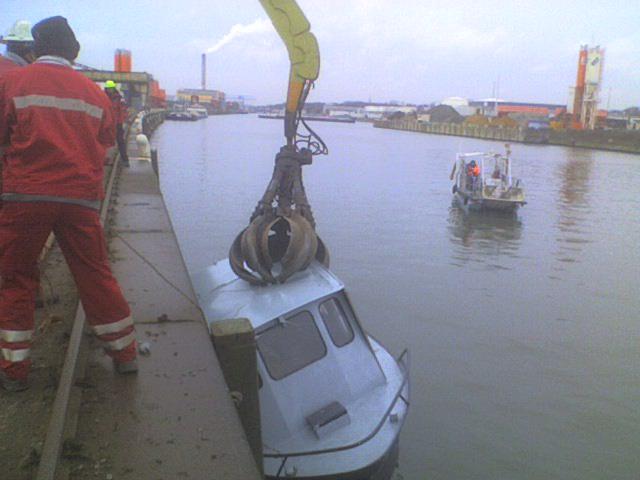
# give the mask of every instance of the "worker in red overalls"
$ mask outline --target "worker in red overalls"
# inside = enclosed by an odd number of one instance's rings
[[[124,138],[124,124],[127,119],[127,109],[126,104],[117,88],[116,82],[109,80],[105,84],[105,92],[111,101],[112,107],[112,113],[116,127],[116,140],[119,152],[123,165],[127,167],[130,165],[127,150],[126,142]]]
[[[0,43],[7,44],[5,56],[0,56],[0,76],[7,72],[26,65],[33,62],[35,58],[33,51],[33,38],[31,34],[31,24],[25,20],[18,20],[13,26],[7,35],[0,38]]]
[[[25,20],[18,20],[13,26],[7,35],[0,38],[0,43],[6,44],[6,52],[4,56],[0,55],[0,77],[7,72],[14,70],[33,62],[35,58],[33,51],[33,38],[31,34],[31,24]],[[0,145],[0,179],[1,177],[1,163],[3,155],[3,149]],[[0,194],[2,190],[1,179],[0,181]],[[0,209],[2,204],[0,199]]]
[[[98,209],[103,198],[103,161],[106,149],[115,142],[110,102],[98,86],[71,67],[80,47],[65,18],[53,17],[40,21],[32,30],[37,59],[35,63],[0,77],[0,145],[6,145],[3,171],[4,191],[2,195],[4,205],[0,215],[0,385],[11,392],[26,389],[30,363],[29,357],[34,328],[34,300],[39,284],[38,257],[49,234],[53,231],[73,275],[87,319],[98,339],[102,341],[118,372],[124,373],[137,371],[135,333],[129,307],[110,268],[103,231],[99,219]]]

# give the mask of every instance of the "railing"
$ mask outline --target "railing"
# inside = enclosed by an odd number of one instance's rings
[[[149,137],[150,137],[153,132],[163,121],[166,115],[166,110],[159,109],[152,110],[146,111],[142,119],[142,133]]]
[[[287,453],[264,453],[262,457],[269,458],[282,458],[282,462],[275,476],[276,479],[279,478],[285,466],[287,460],[291,457],[308,456],[334,453],[349,450],[360,446],[372,439],[381,429],[389,417],[399,398],[409,407],[409,398],[405,398],[402,393],[409,380],[410,356],[407,348],[395,359],[402,368],[403,378],[400,386],[394,396],[393,400],[380,421],[371,433],[362,439],[358,441],[344,446],[310,451]]]

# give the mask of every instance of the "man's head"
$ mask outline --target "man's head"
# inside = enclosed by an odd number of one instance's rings
[[[105,82],[104,89],[105,92],[109,97],[113,97],[121,95],[120,94],[117,88],[117,84],[112,80],[108,80]]]
[[[43,20],[37,23],[31,30],[34,40],[34,49],[36,57],[40,57],[46,55],[52,55],[61,57],[71,62],[73,62],[77,56],[80,48],[73,31],[68,24],[66,18],[59,16],[55,16]]]
[[[33,46],[34,40],[31,34],[31,23],[25,20],[16,21],[6,36],[1,37],[0,43],[3,43],[7,45],[7,52],[9,52],[19,56],[27,62],[31,63],[36,59],[33,50]]]

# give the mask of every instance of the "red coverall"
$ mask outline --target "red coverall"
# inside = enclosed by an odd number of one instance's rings
[[[110,268],[102,229],[97,209],[103,197],[103,160],[106,149],[114,143],[114,129],[110,103],[105,94],[91,81],[71,68],[70,63],[59,57],[43,56],[35,63],[0,77],[0,145],[7,145],[3,162],[4,206],[0,213],[0,348],[0,367],[10,379],[26,379],[30,366],[29,354],[34,327],[34,302],[39,282],[38,257],[49,233],[53,231],[73,275],[87,319],[98,338],[104,342],[107,353],[117,362],[132,361],[136,355],[135,333],[129,307]]]
[[[10,59],[0,55],[0,77],[8,72],[17,69],[22,67]],[[0,162],[3,155],[3,151],[4,149],[2,145],[0,145]],[[2,192],[1,179],[0,181],[0,193]],[[1,209],[2,203],[0,199],[0,207]],[[1,175],[1,164],[0,166],[0,177]]]
[[[113,118],[116,126],[116,141],[119,153],[124,164],[128,165],[129,161],[126,143],[124,139],[124,124],[127,119],[127,107],[121,95],[117,90],[113,89],[112,93],[106,93],[111,102]],[[110,88],[105,91],[109,92]]]
[[[0,55],[0,76],[9,71],[14,70],[20,68],[20,65],[17,64],[9,59],[5,57]]]
[[[123,125],[127,118],[127,107],[121,95],[119,93],[110,98],[112,104],[112,108],[114,119],[116,125]]]

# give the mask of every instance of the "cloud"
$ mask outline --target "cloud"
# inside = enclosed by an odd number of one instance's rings
[[[619,37],[609,42],[605,46],[606,51],[605,64],[605,69],[633,72],[637,71],[637,65],[640,58],[640,34],[636,33],[625,37]]]
[[[248,35],[262,34],[274,31],[270,21],[267,19],[261,18],[263,19],[258,19],[249,24],[236,24],[231,27],[230,31],[219,40],[212,46],[207,49],[205,53],[212,53],[216,52],[236,39]]]
[[[499,27],[492,30],[484,31],[459,25],[451,25],[446,28],[447,35],[442,34],[446,32],[438,32],[441,34],[436,38],[442,38],[447,39],[443,46],[449,46],[456,49],[462,48],[475,51],[476,50],[494,48],[507,45],[508,35],[505,29]]]
[[[552,65],[548,63],[541,63],[533,65],[530,68],[530,72],[534,74],[544,74],[550,72],[552,69]]]

